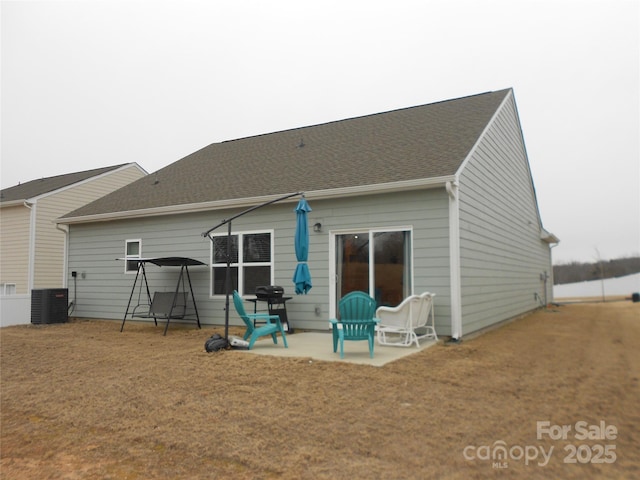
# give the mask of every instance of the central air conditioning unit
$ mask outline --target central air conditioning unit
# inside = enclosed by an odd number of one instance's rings
[[[64,288],[50,288],[48,289],[33,289],[31,293],[31,324],[37,324],[65,323],[68,318],[68,289]]]

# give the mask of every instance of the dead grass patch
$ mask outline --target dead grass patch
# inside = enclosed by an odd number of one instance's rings
[[[120,334],[118,321],[75,321],[59,325],[6,327],[1,330],[1,477],[9,479],[199,479],[232,478],[240,479],[483,478],[504,473],[543,478],[637,478],[640,474],[640,386],[640,305],[629,302],[571,305],[538,312],[456,346],[439,345],[380,368],[342,363],[252,355],[239,351],[205,353],[204,341],[219,328],[173,328],[165,338],[160,327],[130,324]],[[526,465],[524,459],[508,459],[505,469],[496,468],[492,461],[464,459],[464,447],[490,445],[500,441],[511,446],[554,448],[547,466],[537,465],[541,457]],[[536,439],[536,422],[546,420],[558,425],[603,421],[618,428],[618,437],[611,441],[576,441],[572,433],[567,440]],[[615,463],[565,464],[568,444],[615,444]]]

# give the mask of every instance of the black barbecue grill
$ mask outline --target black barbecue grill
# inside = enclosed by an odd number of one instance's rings
[[[283,287],[275,285],[268,286],[260,286],[256,287],[255,293],[257,298],[261,300],[275,299],[282,298],[284,294],[284,290]]]
[[[248,299],[248,301],[254,302],[254,314],[257,310],[257,302],[266,302],[268,309],[270,315],[279,315],[284,330],[288,333],[293,333],[293,329],[289,324],[286,309],[286,301],[291,299],[293,297],[285,297],[283,287],[275,285],[271,285],[267,286],[258,286],[255,291],[256,299]]]

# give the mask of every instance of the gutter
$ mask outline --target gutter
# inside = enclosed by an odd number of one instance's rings
[[[221,200],[207,202],[165,206],[116,212],[112,212],[74,217],[63,217],[56,219],[56,223],[65,225],[88,223],[140,218],[145,217],[183,214],[237,208],[245,208],[277,199],[282,195],[268,195],[263,196]],[[390,193],[403,191],[443,187],[450,181],[456,181],[454,176],[426,178],[370,185],[355,186],[311,191],[305,189],[305,198],[317,200],[374,194]]]
[[[21,206],[23,205],[28,207],[26,208],[31,208],[27,206],[28,201],[25,199],[17,199],[19,200],[5,201],[0,202],[0,208],[10,207],[17,206]]]
[[[556,244],[551,246],[557,246],[561,240],[553,234],[549,232],[543,228],[541,228],[541,230],[540,239],[549,244]]]

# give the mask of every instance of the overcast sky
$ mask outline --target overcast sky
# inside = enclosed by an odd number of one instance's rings
[[[510,87],[514,90],[544,227],[562,240],[553,251],[554,262],[585,261],[640,254],[640,149],[639,46],[640,3],[636,0],[461,1],[399,0],[141,1],[1,1],[2,51],[1,188],[40,178],[132,161],[151,173],[211,143],[429,103]]]

